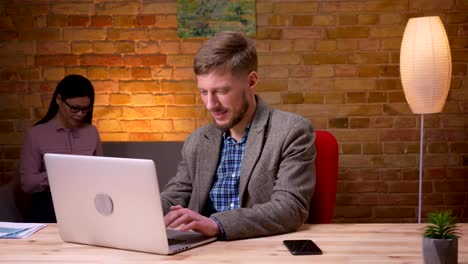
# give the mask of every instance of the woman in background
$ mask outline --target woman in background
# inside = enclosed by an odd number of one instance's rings
[[[51,196],[47,174],[43,158],[45,153],[53,153],[87,155],[102,155],[102,147],[97,128],[91,124],[92,120],[94,99],[94,88],[88,79],[80,75],[68,75],[59,82],[51,100],[47,114],[30,129],[25,133],[23,144],[20,165],[21,188],[25,192],[31,194],[30,207],[25,216],[25,222],[51,223],[56,222],[56,218]]]

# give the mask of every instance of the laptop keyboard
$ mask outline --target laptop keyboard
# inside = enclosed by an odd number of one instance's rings
[[[168,238],[168,239],[169,245],[172,245],[181,243],[187,241],[185,240],[176,239]]]

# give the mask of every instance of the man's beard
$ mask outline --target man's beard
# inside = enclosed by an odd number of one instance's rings
[[[226,130],[230,129],[238,124],[244,117],[250,105],[248,100],[245,97],[244,99],[241,106],[241,107],[239,111],[233,112],[233,117],[225,124],[219,124],[213,119],[217,127],[221,129]]]

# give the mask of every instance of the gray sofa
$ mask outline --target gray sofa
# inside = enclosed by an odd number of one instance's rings
[[[103,148],[104,156],[148,159],[152,159],[155,163],[157,169],[158,183],[162,190],[171,177],[175,175],[179,161],[180,161],[183,142],[103,142]],[[18,179],[10,182],[10,183],[0,186],[0,221],[20,222],[28,203],[28,195],[21,192]]]
[[[161,189],[165,186],[171,177],[174,176],[177,170],[177,166],[181,158],[181,150],[184,142],[103,142],[103,148],[104,156],[148,159],[152,159],[155,163],[156,167],[159,185]]]

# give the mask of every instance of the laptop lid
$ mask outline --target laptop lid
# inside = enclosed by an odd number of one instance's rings
[[[65,241],[93,245],[124,249],[162,254],[171,254],[216,240],[214,237],[210,238],[204,237],[199,232],[181,232],[177,230],[170,230],[170,235],[180,243],[169,245],[168,236],[165,226],[154,160],[142,159],[118,158],[46,153],[44,158],[61,238]]]

